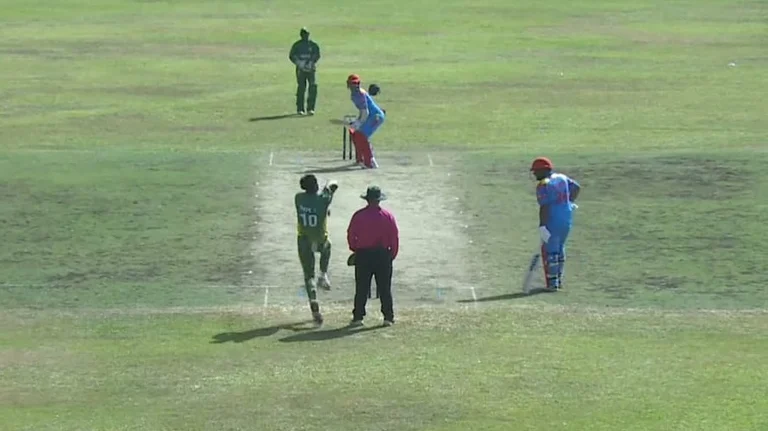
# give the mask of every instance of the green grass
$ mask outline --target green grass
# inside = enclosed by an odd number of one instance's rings
[[[217,152],[201,158],[189,153],[136,153],[115,151],[92,153],[10,153],[0,168],[3,199],[14,203],[0,208],[5,247],[0,252],[0,260],[6,263],[2,283],[10,285],[3,293],[5,305],[11,307],[105,306],[116,307],[127,305],[164,306],[178,303],[201,305],[223,303],[228,295],[241,300],[244,292],[227,292],[220,288],[204,287],[237,283],[251,264],[247,250],[253,238],[253,205],[242,198],[249,195],[254,180],[246,181],[239,175],[253,168],[251,158]]]
[[[5,375],[0,396],[14,400],[0,408],[0,414],[22,429],[48,430],[69,429],[296,429],[311,430],[368,428],[377,430],[550,429],[634,430],[667,429],[761,429],[768,425],[767,404],[758,383],[764,371],[759,362],[766,354],[766,315],[592,312],[544,307],[511,312],[501,309],[481,314],[460,310],[437,316],[415,312],[402,312],[402,326],[393,331],[382,329],[358,333],[334,329],[314,331],[279,314],[243,315],[238,313],[119,315],[67,315],[56,318],[54,328],[48,315],[4,316],[2,323],[17,328],[13,337],[3,333]]]
[[[519,5],[499,0],[402,2],[359,5],[344,1],[284,2],[0,1],[0,100],[0,430],[319,430],[323,429],[482,430],[760,430],[768,426],[763,386],[768,297],[764,272],[768,190],[764,85],[766,6],[756,1],[544,1]],[[328,122],[352,111],[343,80],[352,71],[383,87],[378,99],[389,115],[374,142],[386,163],[378,174],[348,175],[340,205],[365,181],[395,184],[386,171],[402,158],[418,176],[411,190],[393,190],[392,205],[422,189],[453,205],[463,229],[450,247],[427,241],[423,254],[461,259],[480,300],[416,308],[421,286],[401,286],[397,327],[354,333],[341,329],[349,313],[349,285],[330,295],[326,329],[286,325],[306,318],[305,303],[291,295],[288,305],[263,308],[266,291],[257,278],[296,254],[290,240],[283,249],[264,241],[267,184],[298,183],[293,159],[338,159],[339,130]],[[537,155],[546,155],[585,186],[568,250],[567,289],[555,295],[515,296],[519,278],[536,246],[536,202],[526,167]],[[322,46],[317,117],[256,122],[250,119],[293,112],[293,71],[285,56],[303,24]],[[440,265],[430,269],[438,281],[459,276],[455,267]],[[270,287],[274,298],[295,288],[291,268],[283,285]],[[418,183],[429,175],[425,152],[436,161],[430,184]],[[429,271],[405,260],[397,263],[405,272]],[[344,259],[343,243],[335,241],[336,258]],[[420,219],[398,212],[403,224]]]
[[[577,214],[568,255],[566,282],[570,293],[550,300],[554,303],[634,307],[711,308],[764,308],[768,301],[763,285],[766,279],[760,268],[764,259],[759,245],[766,240],[764,202],[768,197],[762,167],[768,160],[765,155],[747,151],[693,153],[639,154],[628,149],[621,157],[597,153],[583,154],[558,154],[562,169],[580,180],[585,190]],[[509,281],[509,263],[520,269],[535,250],[538,234],[526,224],[516,222],[536,214],[534,184],[524,175],[528,160],[495,153],[492,161],[483,154],[468,157],[464,165],[473,169],[456,177],[457,189],[465,191],[463,202],[471,216],[470,235],[475,238],[473,255],[477,265],[501,291]],[[474,187],[457,187],[468,182]]]

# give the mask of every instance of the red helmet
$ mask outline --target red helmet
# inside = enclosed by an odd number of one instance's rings
[[[538,157],[531,163],[531,171],[540,170],[553,170],[553,165],[551,160],[545,157]]]
[[[347,80],[347,84],[355,84],[359,85],[361,81],[361,79],[359,75],[355,74],[352,74],[348,76]]]

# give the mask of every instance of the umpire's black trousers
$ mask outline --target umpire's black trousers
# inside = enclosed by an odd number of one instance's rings
[[[357,250],[355,258],[355,279],[356,289],[354,301],[353,320],[362,320],[366,314],[366,306],[372,286],[372,278],[375,278],[377,290],[381,305],[381,311],[385,320],[394,322],[393,300],[391,289],[393,266],[393,260],[389,250],[381,248]]]

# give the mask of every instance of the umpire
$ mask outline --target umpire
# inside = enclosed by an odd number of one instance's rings
[[[366,310],[367,301],[371,294],[372,277],[376,278],[377,295],[380,299],[381,309],[384,319],[384,326],[391,326],[394,322],[393,300],[391,286],[394,260],[397,256],[399,248],[399,232],[395,217],[388,211],[380,207],[380,202],[387,198],[378,186],[370,186],[361,198],[367,200],[367,206],[355,212],[350,221],[347,234],[349,248],[352,252],[348,263],[355,266],[355,279],[356,289],[354,301],[353,318],[350,326],[362,326]]]
[[[316,69],[316,64],[320,58],[320,50],[319,45],[310,39],[310,34],[305,26],[300,31],[300,40],[296,41],[292,46],[289,53],[289,59],[296,67],[297,90],[296,95],[296,105],[298,115],[305,115],[305,92],[308,86],[308,94],[306,100],[306,106],[310,115],[314,115],[317,96]]]

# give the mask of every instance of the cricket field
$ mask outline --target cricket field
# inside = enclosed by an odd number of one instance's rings
[[[768,100],[765,96],[768,4],[757,0],[543,0],[535,2],[430,0],[363,3],[346,0],[293,1],[0,0],[0,405],[0,431],[218,430],[387,431],[649,430],[738,431],[768,430],[768,251]],[[348,330],[353,290],[345,234],[350,215],[364,203],[359,196],[372,183],[381,186],[400,225],[402,249],[395,266],[396,326],[381,329],[377,301],[369,303],[366,329]],[[519,291],[531,256],[538,246],[538,212],[528,164],[541,154],[583,185],[568,249],[564,291],[523,296]],[[311,326],[296,248],[293,196],[305,171],[340,182],[330,218],[332,292],[319,292],[327,323],[320,329]],[[377,99],[388,119],[374,137],[379,170],[350,169],[342,158],[340,119],[354,110],[344,83],[350,72],[382,87]],[[317,115],[294,117],[296,83],[288,52],[304,25],[321,48]]]

